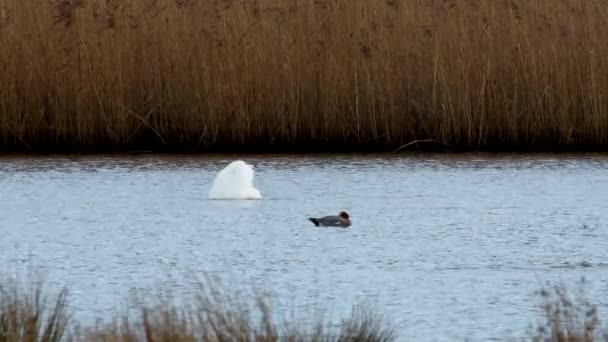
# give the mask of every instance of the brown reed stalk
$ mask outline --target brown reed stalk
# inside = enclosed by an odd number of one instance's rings
[[[47,342],[60,342],[64,337],[69,321],[69,316],[67,308],[67,290],[62,289],[51,302],[47,296],[48,289],[44,288],[42,280],[34,283],[22,283],[13,279],[3,278],[0,284],[0,341],[19,341],[28,342],[32,341]]]
[[[394,149],[414,140],[431,139],[461,149],[605,148],[608,141],[608,65],[604,60],[608,52],[608,4],[601,0],[383,0],[218,0],[200,1],[178,0],[5,0],[0,8],[0,141],[4,150],[66,149],[71,150],[118,149],[137,147],[183,150],[298,148]]]
[[[562,285],[543,288],[540,293],[542,300],[542,306],[545,321],[537,325],[532,333],[531,338],[532,342],[581,342],[608,341],[608,332],[605,325],[601,325],[597,305],[589,301],[583,286],[580,287],[578,292],[574,293]],[[579,285],[585,285],[584,278]]]
[[[248,298],[239,298],[211,281],[200,282],[195,289],[196,295],[180,304],[164,295],[152,298],[142,299],[136,307],[134,315],[126,313],[109,324],[80,329],[71,337],[76,341],[105,341],[120,342],[143,341],[149,342],[160,341],[198,341],[209,342],[232,341],[288,342],[296,341],[377,342],[396,341],[396,334],[377,314],[362,306],[354,306],[351,315],[343,320],[338,326],[332,327],[330,323],[316,317],[313,325],[301,321],[279,322],[273,312],[271,303],[268,296],[255,294]]]

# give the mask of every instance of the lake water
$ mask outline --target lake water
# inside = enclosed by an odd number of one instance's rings
[[[608,155],[517,155],[465,154],[461,155],[374,156],[368,155],[191,157],[187,156],[4,157],[0,159],[0,259],[6,272],[22,272],[34,267],[45,272],[51,284],[69,285],[76,316],[83,320],[109,316],[133,289],[152,289],[162,282],[180,291],[189,291],[179,277],[205,273],[221,277],[233,287],[254,285],[275,292],[278,305],[309,310],[311,302],[340,316],[348,315],[353,303],[371,303],[396,325],[400,340],[506,340],[526,336],[526,329],[538,319],[539,290],[547,281],[575,285],[583,275],[595,302],[603,310],[608,303]],[[235,158],[255,164],[257,186],[264,198],[258,201],[208,201],[207,192],[216,173]],[[306,217],[334,214],[341,210],[349,211],[354,225],[348,230],[315,228]]]

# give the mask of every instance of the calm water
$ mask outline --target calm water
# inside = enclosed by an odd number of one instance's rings
[[[133,289],[150,289],[162,284],[187,293],[189,288],[178,278],[206,273],[218,276],[236,287],[253,285],[275,292],[277,304],[310,312],[312,303],[341,317],[349,313],[352,303],[371,303],[396,324],[402,340],[464,340],[510,339],[525,336],[527,327],[538,318],[538,291],[546,281],[575,285],[582,275],[588,279],[590,293],[603,310],[608,304],[608,157],[599,155],[559,156],[552,155],[504,156],[473,154],[454,156],[379,157],[375,156],[239,157],[256,166],[255,183],[265,198],[259,201],[209,201],[206,196],[215,173],[237,157],[104,157],[0,158],[0,259],[6,272],[22,272],[31,268],[42,269],[53,284],[69,284],[76,315],[84,320],[109,316]],[[349,230],[314,228],[306,217],[329,214],[345,209],[352,215],[353,227]]]

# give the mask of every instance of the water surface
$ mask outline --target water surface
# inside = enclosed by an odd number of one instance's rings
[[[130,291],[155,288],[160,282],[182,292],[191,289],[182,279],[185,275],[214,274],[234,285],[254,285],[274,292],[279,306],[294,307],[309,313],[312,307],[326,308],[338,316],[347,315],[354,302],[371,303],[396,324],[401,340],[505,340],[525,336],[526,328],[538,318],[539,290],[547,281],[574,284],[585,275],[594,299],[603,309],[608,303],[608,195],[608,157],[600,155],[514,155],[468,154],[464,155],[384,156],[239,156],[256,167],[255,183],[265,198],[259,201],[209,201],[206,196],[215,173],[237,157],[145,156],[47,157],[43,158],[9,157],[0,158],[0,259],[6,272],[20,272],[33,267],[44,270],[53,285],[69,285],[76,315],[84,320],[110,316]],[[349,212],[354,223],[351,230],[314,228],[306,217],[336,213],[341,209]]]

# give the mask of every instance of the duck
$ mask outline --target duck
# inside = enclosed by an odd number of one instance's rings
[[[318,227],[320,226],[327,227],[340,227],[345,228],[351,226],[351,222],[349,214],[342,210],[337,216],[332,215],[330,216],[326,216],[318,218],[308,218],[309,222],[310,221]]]

